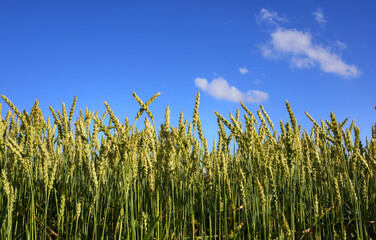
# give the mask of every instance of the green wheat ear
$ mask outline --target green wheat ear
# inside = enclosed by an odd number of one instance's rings
[[[76,104],[77,98],[77,96],[75,96],[72,104],[69,116],[68,124],[69,123],[71,122],[73,117]]]
[[[26,123],[25,119],[24,118],[24,117],[19,110],[5,95],[1,95],[1,96],[3,99],[8,105],[16,114],[22,121]]]
[[[154,119],[154,117],[150,111],[148,107],[161,93],[159,92],[157,93],[145,103],[139,98],[135,92],[133,92],[132,95],[137,102],[138,102],[141,107],[135,118],[135,120],[134,125],[139,118],[143,112],[144,111],[146,112],[149,117],[152,121],[155,126]]]
[[[194,109],[193,120],[193,124],[196,125],[199,118],[199,114],[198,110],[200,101],[200,92],[198,91],[196,96]]]

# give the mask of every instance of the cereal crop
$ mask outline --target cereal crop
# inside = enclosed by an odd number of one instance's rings
[[[363,143],[360,139],[360,130],[354,122],[340,121],[332,112],[329,119],[317,121],[306,113],[312,124],[312,130],[304,130],[298,123],[288,102],[286,108],[291,120],[274,125],[263,107],[254,114],[244,104],[240,104],[241,109],[227,117],[217,112],[218,136],[210,149],[204,135],[199,114],[200,94],[196,98],[193,117],[185,118],[182,111],[177,127],[170,123],[170,109],[166,107],[165,120],[160,126],[156,126],[153,114],[148,107],[158,98],[159,93],[144,103],[134,92],[133,96],[140,108],[133,119],[126,119],[122,124],[105,101],[106,112],[101,116],[96,112],[81,110],[71,129],[77,97],[69,110],[63,102],[61,110],[50,109],[54,119],[45,119],[37,100],[29,113],[20,110],[3,94],[3,99],[10,108],[4,119],[0,116],[0,239],[215,239],[376,239],[376,124],[372,128],[372,135]],[[137,121],[143,121],[142,128],[136,127]]]

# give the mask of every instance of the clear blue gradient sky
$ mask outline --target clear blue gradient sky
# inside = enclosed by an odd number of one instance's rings
[[[45,116],[51,117],[49,105],[59,110],[63,100],[69,108],[74,96],[78,96],[77,108],[88,108],[101,114],[105,112],[104,100],[108,102],[122,123],[126,115],[132,122],[139,107],[130,94],[135,91],[145,102],[158,91],[163,94],[149,107],[156,117],[158,126],[163,120],[165,107],[170,105],[172,125],[177,126],[179,114],[182,109],[186,118],[191,119],[197,90],[201,92],[200,114],[205,134],[210,142],[217,137],[216,111],[227,117],[230,112],[234,114],[242,101],[255,113],[261,103],[278,129],[280,120],[289,120],[284,101],[289,100],[298,121],[306,129],[310,129],[312,125],[305,115],[304,110],[317,120],[329,118],[332,110],[341,122],[347,117],[361,128],[363,140],[371,134],[371,126],[376,121],[376,85],[375,81],[376,71],[376,27],[376,4],[372,1],[167,1],[0,1],[0,94],[7,95],[19,109],[30,112],[36,98],[40,101],[40,106]],[[2,101],[4,117],[9,108]],[[79,113],[76,109],[74,120]]]

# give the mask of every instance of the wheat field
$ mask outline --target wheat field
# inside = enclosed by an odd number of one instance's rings
[[[218,137],[209,150],[207,140],[204,136],[199,115],[199,92],[196,98],[193,117],[185,118],[182,111],[177,127],[170,124],[170,109],[166,108],[164,123],[157,127],[149,107],[158,97],[158,93],[144,103],[134,92],[133,97],[140,106],[135,118],[121,123],[105,101],[106,111],[102,117],[96,112],[80,110],[79,117],[74,121],[75,129],[71,128],[77,98],[75,97],[69,112],[63,102],[61,110],[50,109],[54,119],[45,119],[36,101],[30,113],[22,112],[3,94],[3,99],[10,108],[4,120],[0,115],[0,239],[208,239],[376,239],[376,124],[372,128],[372,136],[363,144],[360,140],[360,130],[354,122],[339,121],[332,112],[329,120],[316,121],[306,112],[307,117],[312,121],[312,130],[306,131],[298,124],[289,103],[285,103],[291,121],[285,123],[280,120],[278,131],[262,106],[253,114],[244,104],[240,104],[241,110],[226,117],[217,112]],[[137,121],[143,121],[142,129],[135,126]]]

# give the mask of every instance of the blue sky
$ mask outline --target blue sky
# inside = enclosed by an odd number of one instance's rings
[[[201,92],[200,115],[205,134],[211,142],[217,135],[216,111],[227,117],[230,112],[234,114],[242,101],[255,113],[261,103],[275,124],[279,127],[279,120],[288,121],[285,103],[287,99],[303,128],[310,129],[312,125],[304,114],[305,110],[317,120],[329,118],[332,110],[341,122],[347,117],[361,127],[363,139],[371,134],[371,125],[375,123],[376,56],[375,3],[368,1],[357,2],[351,1],[169,1],[0,1],[0,93],[11,99],[16,106],[29,112],[37,97],[45,116],[50,116],[49,105],[60,110],[62,100],[70,107],[74,96],[78,96],[77,107],[104,113],[106,100],[122,123],[126,115],[132,121],[139,107],[130,94],[134,91],[145,101],[158,92],[163,93],[150,107],[159,125],[163,120],[165,107],[170,105],[172,125],[177,126],[179,114],[182,109],[186,118],[191,119],[197,90]],[[8,108],[3,101],[3,118]],[[77,110],[74,119],[79,115]]]

